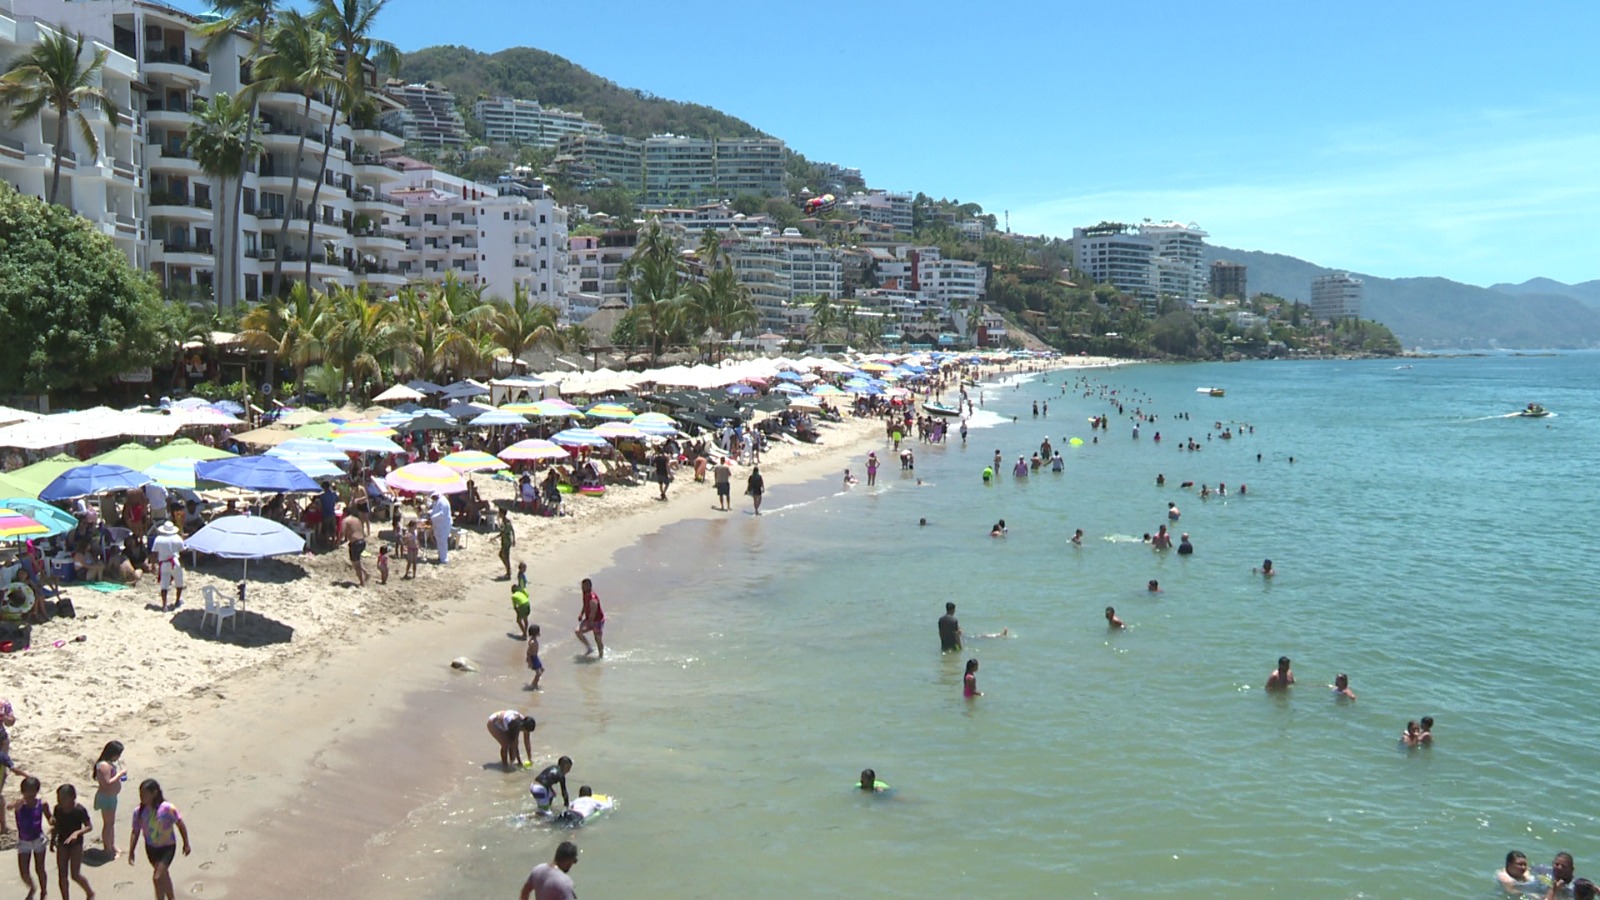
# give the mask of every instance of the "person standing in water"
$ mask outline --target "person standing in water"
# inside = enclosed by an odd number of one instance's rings
[[[1281,656],[1278,661],[1277,668],[1270,674],[1265,686],[1269,690],[1283,690],[1294,684],[1295,680],[1291,668],[1291,659],[1286,656]]]
[[[570,841],[563,841],[557,848],[552,862],[540,864],[531,870],[520,892],[519,900],[575,900],[576,894],[574,882],[568,873],[578,860],[579,850],[576,844]]]
[[[764,492],[764,479],[760,471],[759,466],[755,466],[747,480],[747,494],[752,498],[754,515],[761,515],[760,509]]]
[[[585,577],[581,583],[582,603],[578,628],[574,634],[586,648],[586,655],[595,652],[595,648],[591,646],[586,635],[591,632],[594,636],[594,642],[598,649],[598,655],[603,658],[604,654],[603,632],[605,621],[605,615],[597,594],[593,589],[592,580]]]
[[[963,681],[963,697],[968,699],[983,696],[977,688],[976,674],[979,668],[979,660],[972,658],[967,661]]]
[[[1340,673],[1336,677],[1335,683],[1331,687],[1335,699],[1342,701],[1352,701],[1356,700],[1356,696],[1350,688],[1348,675],[1344,673]]]
[[[938,629],[941,646],[941,652],[959,651],[962,647],[961,639],[962,635],[958,620],[955,615],[956,605],[952,602],[946,602],[945,607],[945,615],[938,620]]]
[[[1107,606],[1105,610],[1105,617],[1110,628],[1114,630],[1121,630],[1126,628],[1125,624],[1117,615],[1114,607]]]

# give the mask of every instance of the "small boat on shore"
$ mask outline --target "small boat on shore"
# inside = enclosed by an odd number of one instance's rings
[[[961,415],[960,408],[953,408],[937,404],[924,402],[923,407],[923,411],[931,415],[950,417],[956,417]]]
[[[1541,418],[1550,416],[1550,412],[1540,405],[1535,403],[1530,403],[1523,409],[1517,412],[1516,416],[1530,418]]]

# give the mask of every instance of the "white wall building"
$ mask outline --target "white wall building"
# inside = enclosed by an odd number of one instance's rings
[[[739,281],[751,291],[752,299],[761,315],[761,328],[780,329],[792,327],[795,321],[792,311],[795,301],[803,297],[819,296],[835,299],[842,297],[842,268],[835,250],[822,242],[792,234],[775,234],[765,228],[760,234],[750,235],[736,232],[725,245]]]
[[[1347,272],[1336,272],[1313,279],[1311,287],[1311,312],[1316,319],[1331,321],[1346,318],[1360,318],[1364,282]]]
[[[1158,295],[1177,299],[1187,304],[1203,301],[1209,296],[1209,273],[1204,261],[1204,242],[1208,234],[1192,223],[1185,225],[1174,222],[1158,223],[1147,222],[1139,226],[1139,232],[1153,241],[1157,269],[1155,278]]]
[[[606,301],[617,301],[631,306],[631,295],[620,275],[621,266],[633,253],[637,245],[637,231],[628,229],[611,231],[598,235],[570,236],[568,243],[568,304],[570,321],[580,322],[597,311]]]
[[[149,263],[145,220],[144,129],[141,102],[132,85],[140,80],[137,61],[129,54],[116,51],[109,35],[85,35],[95,46],[84,51],[87,58],[97,49],[112,50],[98,80],[122,110],[114,119],[97,109],[86,112],[100,144],[100,155],[92,157],[76,127],[69,127],[57,201],[91,222],[102,233],[112,238],[133,264],[142,268]],[[48,198],[54,163],[56,116],[48,111],[40,119],[12,125],[9,114],[0,116],[0,177],[24,195]],[[0,0],[0,61],[7,63],[29,52],[42,36],[58,31],[73,32],[76,28],[59,28],[11,11],[10,3]],[[208,222],[210,210],[197,210]]]
[[[511,300],[519,288],[532,300],[550,305],[566,315],[567,216],[552,199],[504,195],[495,187],[452,176],[414,160],[398,160],[402,176],[388,196],[406,210],[398,231],[406,246],[397,255],[398,270],[403,276],[424,281],[439,281],[452,271],[463,281],[483,287],[486,295]]]
[[[975,303],[982,299],[986,283],[986,269],[980,264],[972,261],[944,259],[938,249],[933,247],[923,247],[908,251],[907,256],[915,271],[914,287],[943,309]]]
[[[845,206],[854,208],[862,219],[891,227],[897,233],[909,235],[913,232],[913,220],[912,195],[882,191],[873,191],[868,193],[858,193],[843,202]]]
[[[465,122],[457,109],[455,95],[441,86],[430,83],[407,84],[399,81],[389,81],[383,88],[384,94],[394,100],[399,107],[383,117],[383,125],[389,130],[402,136],[406,141],[438,149],[460,150],[466,146]]]
[[[589,121],[580,113],[542,107],[537,101],[504,97],[477,100],[474,104],[474,113],[483,127],[485,139],[492,143],[535,146],[543,148],[555,148],[565,134],[599,134],[605,132],[601,125]]]

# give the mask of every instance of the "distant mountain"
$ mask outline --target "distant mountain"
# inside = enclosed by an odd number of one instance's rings
[[[504,96],[535,100],[544,105],[581,113],[611,132],[641,138],[664,132],[697,137],[766,137],[751,124],[704,105],[667,100],[639,90],[625,88],[559,56],[533,48],[515,47],[489,55],[462,46],[442,45],[403,54],[400,77],[409,82],[437,82],[449,88],[470,117],[473,102],[480,97]]]
[[[1498,285],[1493,290],[1439,278],[1386,279],[1352,272],[1364,281],[1363,316],[1386,324],[1406,346],[1441,347],[1568,348],[1600,346],[1600,281],[1571,286],[1538,278],[1519,286]],[[1207,262],[1222,259],[1246,265],[1249,292],[1265,292],[1309,303],[1311,282],[1317,276],[1338,271],[1286,255],[1207,246]]]
[[[1549,278],[1537,277],[1519,284],[1502,283],[1493,285],[1491,289],[1515,295],[1542,294],[1572,297],[1593,306],[1600,307],[1600,280],[1593,280],[1573,285],[1569,285]]]

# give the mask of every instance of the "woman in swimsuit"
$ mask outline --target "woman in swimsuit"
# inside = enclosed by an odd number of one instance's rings
[[[979,667],[979,662],[976,658],[967,660],[963,683],[963,697],[970,698],[982,696],[981,692],[977,690],[976,673]]]
[[[153,868],[152,880],[154,885],[156,900],[175,900],[175,893],[169,869],[177,854],[177,838],[181,835],[183,855],[188,856],[191,850],[186,824],[175,806],[165,801],[160,783],[153,779],[146,779],[139,786],[140,805],[133,816],[133,828],[130,837],[129,865],[134,865],[138,842],[142,836],[146,847],[146,856]]]

